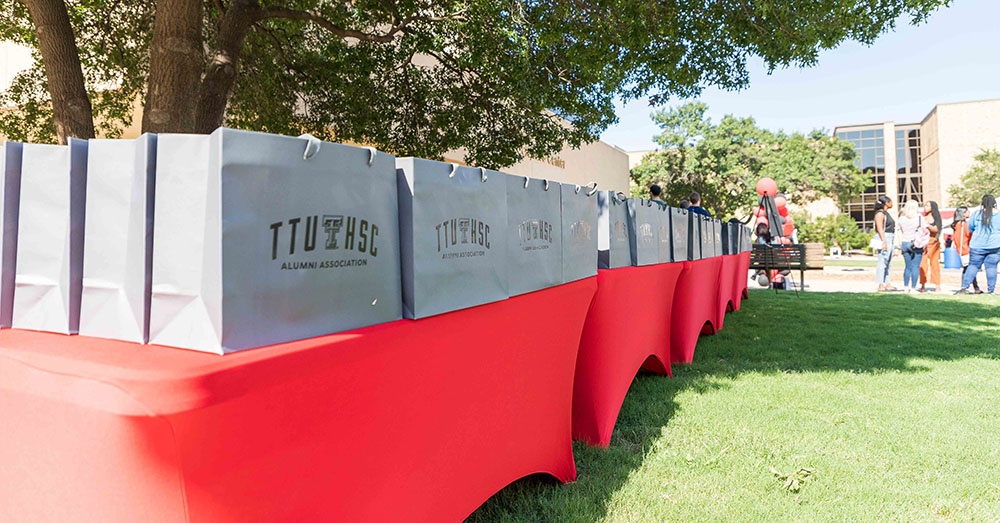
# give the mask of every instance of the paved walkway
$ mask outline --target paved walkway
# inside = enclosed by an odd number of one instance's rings
[[[877,288],[875,281],[875,268],[864,266],[860,267],[828,266],[821,270],[805,271],[805,290],[820,292],[875,292]],[[960,288],[961,280],[961,269],[947,269],[941,268],[942,292],[952,293]],[[890,272],[890,283],[899,289],[903,289],[903,269],[894,265]],[[985,274],[981,270],[978,276],[979,285],[985,290],[986,286]],[[751,289],[758,289],[763,288],[751,277],[747,286]],[[792,275],[795,282],[799,283],[799,271],[793,271]],[[934,288],[928,286],[928,291]]]

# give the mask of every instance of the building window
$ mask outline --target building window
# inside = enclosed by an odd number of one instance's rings
[[[911,199],[922,201],[923,197],[922,186],[922,176],[920,134],[919,128],[913,127],[897,128],[895,135],[895,148],[897,163],[897,181],[899,192],[899,203],[902,204]]]
[[[871,178],[871,184],[862,195],[849,201],[842,211],[850,215],[858,223],[859,227],[867,231],[874,227],[874,204],[878,197],[886,194],[885,152],[883,128],[841,132],[837,134],[839,139],[849,142],[855,147],[855,165]]]

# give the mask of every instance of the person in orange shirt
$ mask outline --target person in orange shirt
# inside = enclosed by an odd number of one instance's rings
[[[953,233],[953,243],[961,259],[963,280],[968,269],[970,260],[969,249],[969,243],[972,234],[967,221],[969,214],[968,208],[964,206],[956,207],[954,221],[952,225]],[[984,293],[979,287],[975,276],[973,276],[972,283],[975,295]]]
[[[919,292],[926,292],[926,285],[928,281],[935,285],[935,292],[941,292],[940,264],[941,244],[939,239],[943,226],[937,202],[933,201],[926,201],[924,207],[924,217],[928,223],[927,227],[930,233],[930,240],[924,250],[919,273],[919,280],[921,287]]]

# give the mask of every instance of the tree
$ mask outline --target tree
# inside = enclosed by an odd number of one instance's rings
[[[750,210],[757,203],[756,182],[762,177],[773,177],[792,203],[803,204],[829,195],[842,202],[865,189],[872,181],[853,164],[854,151],[851,145],[816,130],[808,135],[775,133],[757,127],[753,119],[725,115],[717,125],[706,117],[708,106],[698,101],[657,111],[651,117],[664,132],[653,139],[663,148],[647,157],[630,173],[636,185],[633,191],[636,196],[648,195],[648,186],[654,183],[660,184],[668,201],[679,201],[687,198],[693,190],[702,194],[703,204],[718,218],[729,218],[739,211]]]
[[[961,178],[961,184],[950,186],[949,191],[952,205],[979,206],[984,194],[1000,195],[1000,151],[993,149],[983,150],[974,157],[975,163]]]
[[[69,136],[90,136],[86,120],[99,132],[114,135],[130,122],[137,98],[142,102],[144,132],[209,132],[222,124],[281,133],[310,132],[321,137],[368,143],[393,152],[434,158],[451,149],[465,147],[468,161],[491,168],[512,164],[523,156],[545,157],[567,144],[575,146],[594,139],[615,120],[613,100],[651,94],[654,101],[697,94],[707,84],[733,90],[747,85],[746,58],[757,55],[771,68],[814,65],[819,52],[848,39],[870,43],[903,16],[917,24],[949,0],[831,0],[820,3],[810,0],[649,2],[644,0],[571,1],[509,0],[289,0],[20,0],[0,5],[0,38],[28,45],[35,50],[36,66],[21,74],[0,97],[0,105],[17,107],[0,115],[0,132],[13,138],[64,141]],[[92,108],[80,102],[80,76]],[[65,10],[62,23],[52,23],[60,5]],[[75,45],[80,67],[69,58]]]

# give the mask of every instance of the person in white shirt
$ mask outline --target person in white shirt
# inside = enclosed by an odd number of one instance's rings
[[[923,246],[917,247],[915,243],[917,233],[923,223],[923,219],[920,213],[920,206],[916,200],[908,200],[904,205],[897,224],[901,235],[901,251],[904,261],[903,285],[907,293],[911,293],[917,289],[919,270],[923,253]]]

